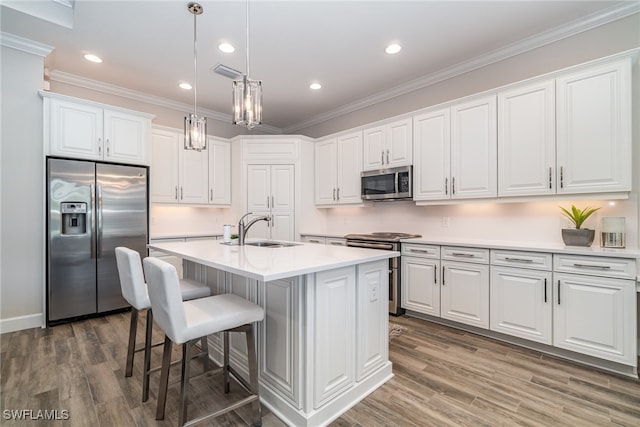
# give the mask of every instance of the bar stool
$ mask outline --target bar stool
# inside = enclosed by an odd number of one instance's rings
[[[119,274],[122,295],[132,307],[125,374],[125,377],[130,377],[132,373],[134,357],[135,353],[144,350],[143,391],[142,401],[147,402],[149,393],[149,374],[159,368],[151,370],[150,363],[152,342],[152,335],[153,315],[143,272],[141,259],[138,252],[125,247],[117,247],[115,250],[117,267]],[[180,292],[182,299],[187,300],[206,297],[211,295],[211,290],[207,285],[188,279],[181,279],[180,284]],[[146,311],[146,326],[145,343],[143,347],[135,349],[138,319],[140,311]],[[205,357],[205,368],[208,368],[208,345],[205,337],[201,342],[202,352]]]
[[[165,333],[164,349],[156,415],[157,420],[164,419],[172,343],[182,344],[182,369],[179,410],[179,426],[189,425],[222,415],[246,404],[252,403],[253,424],[257,426],[261,426],[261,409],[259,399],[256,354],[254,338],[254,323],[264,319],[264,310],[259,306],[234,294],[224,294],[183,302],[180,297],[178,276],[174,266],[157,258],[145,258],[143,263],[150,290],[150,300],[156,322]],[[219,332],[224,332],[224,362],[222,367],[204,374],[223,372],[224,392],[229,393],[229,374],[233,375],[238,382],[249,392],[249,396],[224,408],[187,422],[188,390],[189,370],[192,346],[202,337]],[[228,332],[244,332],[246,336],[249,368],[249,385],[229,365]]]

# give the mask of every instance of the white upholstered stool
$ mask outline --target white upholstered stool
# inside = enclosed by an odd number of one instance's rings
[[[254,323],[264,319],[264,310],[259,306],[234,294],[224,294],[183,302],[180,297],[178,276],[174,266],[161,260],[147,257],[143,262],[145,272],[150,290],[150,298],[155,321],[166,333],[156,415],[156,419],[164,419],[172,343],[181,344],[183,352],[182,359],[182,372],[179,411],[179,426],[190,425],[224,414],[241,406],[252,403],[253,425],[261,426],[261,412],[258,391],[257,364],[254,337]],[[189,369],[192,347],[200,338],[218,332],[224,332],[224,364],[216,371],[222,371],[225,393],[229,392],[229,374],[230,372],[251,395],[217,411],[187,422],[188,389]],[[242,332],[246,334],[249,370],[249,385],[228,365],[228,332]]]
[[[117,247],[115,250],[117,266],[119,274],[122,295],[132,307],[125,376],[129,378],[132,374],[134,356],[136,352],[144,350],[143,387],[143,393],[142,400],[147,402],[149,390],[149,376],[152,371],[150,367],[150,356],[152,333],[153,315],[143,272],[141,259],[138,252],[125,247]],[[192,280],[181,279],[179,292],[183,300],[190,300],[210,296],[211,292],[208,286]],[[135,349],[139,311],[146,311],[147,316],[146,325],[145,343],[143,347]],[[208,346],[206,340],[202,340],[202,352],[206,353],[206,367],[208,367]]]

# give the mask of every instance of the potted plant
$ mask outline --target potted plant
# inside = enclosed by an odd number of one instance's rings
[[[587,207],[581,210],[572,204],[570,211],[562,207],[560,207],[562,214],[570,220],[574,225],[576,229],[562,229],[562,237],[565,245],[572,246],[590,246],[593,242],[595,235],[595,230],[581,228],[584,222],[594,213],[600,209]]]

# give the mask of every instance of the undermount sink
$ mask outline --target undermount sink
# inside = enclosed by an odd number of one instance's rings
[[[296,243],[281,242],[273,241],[253,241],[251,242],[245,242],[245,245],[273,248],[282,247],[287,247],[299,245]]]

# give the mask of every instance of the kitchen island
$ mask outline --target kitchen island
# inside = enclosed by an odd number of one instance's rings
[[[261,401],[282,420],[291,426],[313,426],[326,425],[394,376],[388,357],[388,259],[399,256],[399,252],[301,243],[285,247],[266,247],[226,245],[218,241],[192,241],[149,244],[149,248],[184,258],[184,276],[209,284],[213,294],[234,293],[261,305],[265,311],[265,318],[257,327],[258,366]],[[247,379],[246,347],[242,336],[230,338],[230,359],[235,368]],[[210,351],[216,361],[221,362],[221,340],[217,333],[209,338]]]

